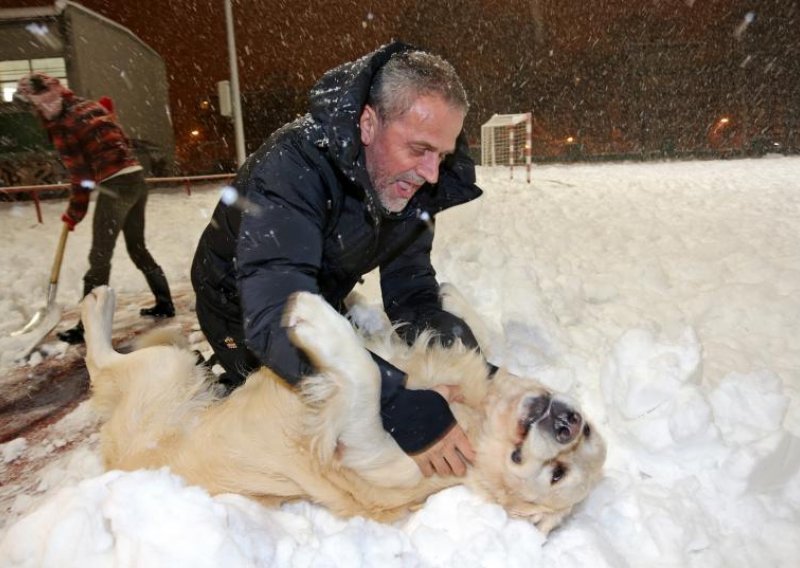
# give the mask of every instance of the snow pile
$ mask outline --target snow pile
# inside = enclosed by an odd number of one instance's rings
[[[421,510],[392,526],[361,519],[342,520],[309,503],[293,503],[275,511],[233,494],[212,497],[165,471],[101,472],[95,434],[54,456],[31,485],[11,480],[0,492],[6,515],[0,543],[0,564],[7,566],[320,566],[689,566],[794,566],[800,554],[800,348],[794,338],[800,306],[800,158],[645,164],[556,165],[535,167],[533,184],[509,180],[506,168],[478,171],[486,195],[477,202],[446,212],[438,219],[434,258],[440,280],[454,283],[486,321],[490,359],[577,397],[610,446],[605,479],[547,540],[534,528],[458,487],[433,495]],[[37,226],[29,205],[3,206],[3,235],[10,245],[0,250],[7,280],[0,308],[7,316],[0,333],[24,323],[28,306],[44,295],[47,262],[56,243],[52,225]],[[216,189],[185,196],[172,192],[154,193],[148,207],[148,242],[174,285],[186,285],[191,252],[220,192]],[[35,455],[46,456],[92,421],[84,405],[39,441],[14,440],[1,447],[5,469]],[[62,276],[62,300],[78,298],[89,236],[83,225],[71,237],[71,260]],[[110,283],[122,294],[142,292],[146,286],[119,245]],[[378,282],[371,274],[361,292],[377,302]],[[54,220],[63,204],[45,203],[45,217]],[[41,264],[20,262],[22,257],[42,259]],[[52,346],[39,357],[59,356]]]

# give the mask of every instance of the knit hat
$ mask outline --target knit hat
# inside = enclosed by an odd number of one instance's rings
[[[58,79],[39,72],[24,77],[19,80],[15,96],[33,105],[46,119],[51,120],[61,113],[63,106],[63,95],[70,91],[60,83]]]

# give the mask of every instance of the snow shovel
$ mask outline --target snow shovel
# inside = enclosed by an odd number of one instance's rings
[[[68,225],[64,224],[62,229],[51,272],[45,307],[38,310],[27,324],[19,330],[14,331],[10,334],[13,345],[2,345],[6,349],[14,354],[13,359],[20,359],[28,355],[39,343],[60,321],[62,309],[60,305],[56,303],[56,298],[59,276],[69,229]]]

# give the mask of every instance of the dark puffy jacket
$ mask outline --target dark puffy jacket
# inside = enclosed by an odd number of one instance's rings
[[[354,62],[343,65],[325,74],[310,93],[310,114],[278,130],[243,166],[234,183],[240,198],[232,206],[220,202],[200,240],[192,267],[192,280],[197,295],[226,314],[230,321],[242,321],[247,346],[262,362],[292,384],[312,371],[307,359],[291,345],[280,320],[289,294],[301,290],[320,294],[338,309],[362,276],[379,266],[385,311],[392,320],[410,323],[404,330],[409,339],[426,327],[437,328],[445,342],[457,337],[474,346],[474,337],[463,321],[442,310],[434,270],[430,261],[435,215],[442,210],[477,198],[482,192],[475,184],[474,164],[468,156],[463,134],[454,153],[442,164],[438,184],[422,186],[402,213],[387,214],[379,205],[365,168],[358,123],[374,74],[393,54],[410,48],[396,42]],[[382,411],[385,427],[407,452],[422,450],[447,430],[454,421],[446,404],[433,423],[415,425],[414,415],[426,407],[443,404],[437,393],[404,390],[405,374],[376,357],[382,376]]]

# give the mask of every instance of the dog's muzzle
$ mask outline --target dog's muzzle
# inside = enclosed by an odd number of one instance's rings
[[[565,444],[572,442],[577,436],[581,430],[583,423],[583,419],[580,413],[576,411],[567,404],[558,400],[552,400],[549,406],[548,412],[538,422],[538,427],[545,432],[551,434],[558,443]]]
[[[572,442],[577,436],[583,425],[582,415],[566,403],[555,399],[548,395],[542,395],[528,399],[525,413],[519,424],[519,432],[522,438],[526,437],[530,429],[535,424],[546,435],[551,435],[558,443],[565,444]]]

